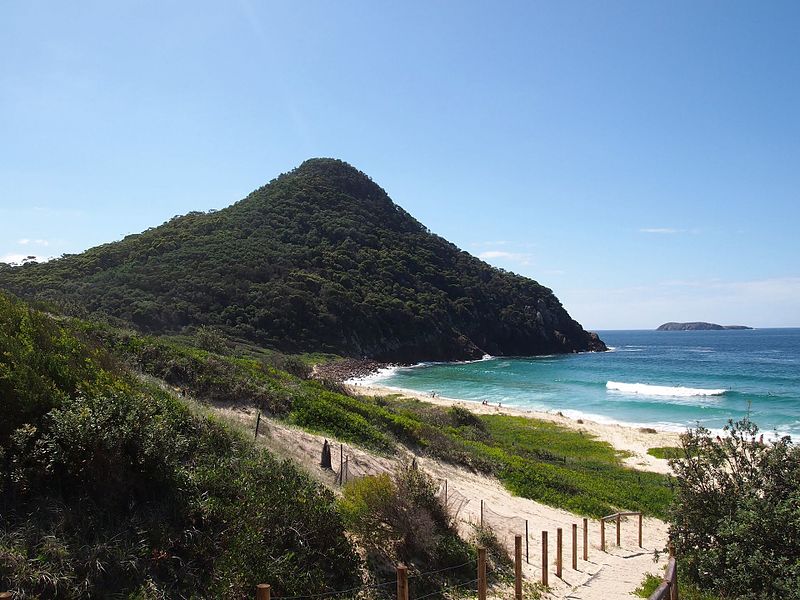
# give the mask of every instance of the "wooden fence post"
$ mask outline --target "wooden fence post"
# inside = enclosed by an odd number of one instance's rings
[[[577,524],[572,523],[572,569],[577,571]]]
[[[270,600],[271,594],[271,588],[269,584],[258,584],[256,587],[256,600]]]
[[[619,548],[621,545],[621,518],[620,513],[617,513],[616,518],[616,544]]]
[[[605,520],[601,518],[600,522],[601,536],[601,551],[605,552],[606,550],[605,539]]]
[[[588,519],[583,517],[583,560],[588,562]]]
[[[638,526],[638,543],[640,548],[644,547],[643,546],[643,516],[641,512],[639,513]]]
[[[344,467],[344,463],[343,444],[340,443],[340,463],[339,480],[339,484],[342,485],[344,484],[343,477],[344,473],[343,469]]]
[[[670,600],[679,600],[678,579],[678,569],[677,560],[674,560],[673,564],[674,568],[673,570],[674,574],[674,579],[671,590],[672,596]]]
[[[478,548],[478,600],[486,600],[487,587],[486,570],[486,548]]]
[[[480,510],[480,526],[483,527],[484,523],[484,501],[485,500],[481,499]]]
[[[405,565],[400,564],[396,567],[397,583],[397,600],[408,600],[408,571]]]
[[[515,561],[515,600],[522,600],[522,540],[521,535],[515,535],[515,553],[514,557]]]
[[[562,578],[562,528],[557,528],[557,535],[556,558],[556,575],[558,578]]]
[[[547,531],[542,531],[542,583],[544,586],[548,586],[548,561],[547,557],[548,549]]]
[[[257,415],[257,419],[256,423],[255,430],[254,440],[257,439],[259,431],[260,419],[261,415],[261,411],[259,410]],[[1,599],[3,597],[1,596],[0,596]]]
[[[445,477],[444,484],[444,503],[446,507],[448,500],[448,481]]]
[[[525,523],[525,543],[526,563],[530,565],[529,558],[529,534],[528,521],[526,518]]]

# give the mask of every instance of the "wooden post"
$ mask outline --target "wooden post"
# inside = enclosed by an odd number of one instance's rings
[[[480,506],[480,526],[483,527],[484,523],[484,501],[482,498]]]
[[[448,498],[448,481],[446,478],[444,481],[444,502],[445,506],[447,506]]]
[[[547,554],[548,550],[547,531],[542,531],[542,583],[544,586],[548,586],[548,563]]]
[[[271,588],[269,584],[258,584],[256,587],[256,600],[270,600],[271,594]],[[2,598],[1,594],[0,598]]]
[[[556,575],[558,578],[562,578],[562,528],[557,528],[557,535],[556,558]]]
[[[643,517],[641,512],[640,511],[638,518],[639,516],[638,525],[638,543],[640,548],[644,547],[643,546]]]
[[[486,600],[487,587],[486,570],[486,548],[479,547],[478,550],[478,600]]]
[[[669,557],[674,557],[675,555],[674,547],[672,543],[669,543],[668,545]]]
[[[678,566],[676,559],[673,564],[674,568],[673,570],[674,574],[674,579],[671,590],[672,596],[670,600],[679,600],[678,579],[678,572],[677,574]],[[673,549],[673,559],[674,557],[674,547]]]
[[[407,567],[401,564],[396,567],[397,583],[397,600],[408,600],[408,574]]]
[[[528,521],[526,518],[525,523],[525,537],[526,559],[526,563],[529,564],[529,544]]]
[[[340,463],[339,480],[339,484],[342,485],[344,484],[343,477],[344,472],[343,469],[344,465],[343,444],[340,443]]]
[[[616,544],[619,548],[621,545],[621,518],[620,513],[617,513],[616,518]]]
[[[521,535],[515,535],[515,553],[514,557],[515,561],[515,600],[522,600],[522,539]]]
[[[601,551],[605,552],[606,551],[605,540],[605,520],[601,518],[600,522],[601,536]]]
[[[588,519],[583,517],[583,560],[588,562]]]
[[[577,548],[577,524],[572,523],[572,569],[577,571],[577,555],[578,557]]]
[[[258,437],[260,421],[261,412],[259,409],[257,416],[257,420],[255,428],[254,441]],[[0,598],[2,598],[1,595]]]

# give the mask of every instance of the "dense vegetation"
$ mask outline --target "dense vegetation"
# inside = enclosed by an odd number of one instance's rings
[[[331,493],[319,487],[290,464],[276,460],[218,422],[198,414],[157,387],[148,386],[131,376],[93,339],[65,321],[56,321],[0,294],[0,572],[0,589],[15,589],[18,598],[165,597],[249,598],[256,583],[268,580],[281,595],[341,589],[357,582],[359,561],[346,535]]]
[[[285,365],[286,359],[244,345],[219,353],[188,347],[174,341],[131,334],[123,336],[105,329],[106,342],[148,373],[211,401],[253,404],[275,417],[382,453],[391,453],[401,443],[414,451],[498,477],[516,494],[593,517],[608,514],[617,509],[638,510],[663,518],[672,497],[668,479],[661,475],[629,469],[621,465],[621,456],[609,444],[595,440],[591,436],[545,421],[499,415],[479,416],[458,406],[448,409],[415,400],[392,397],[352,397],[337,385],[303,378],[303,365],[296,366],[298,376],[274,367],[276,360]]]
[[[692,429],[682,437],[682,458],[670,460],[677,477],[676,498],[672,513],[670,536],[676,548],[681,572],[700,588],[714,592],[723,598],[764,599],[800,599],[800,449],[786,437],[769,442],[758,436],[758,429],[749,419],[728,424],[725,438],[715,437],[705,428]]]
[[[229,208],[216,212],[186,214],[145,232],[48,263],[12,267],[0,264],[0,286],[26,297],[53,303],[69,313],[84,316],[108,315],[149,332],[179,332],[206,324],[258,344],[290,352],[317,351],[406,362],[477,357],[482,354],[523,355],[604,349],[604,345],[571,319],[552,292],[534,281],[493,268],[432,233],[391,201],[384,191],[361,172],[338,160],[315,159],[280,177]]]

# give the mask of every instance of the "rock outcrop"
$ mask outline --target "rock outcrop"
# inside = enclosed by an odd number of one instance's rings
[[[685,322],[681,323],[677,322],[670,322],[660,325],[655,331],[684,331],[707,330],[747,330],[752,329],[752,327],[740,325],[729,325],[725,326],[717,324],[705,322]]]

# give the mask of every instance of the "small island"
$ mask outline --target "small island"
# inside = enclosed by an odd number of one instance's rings
[[[722,325],[706,322],[685,322],[681,323],[677,322],[670,322],[660,325],[655,331],[690,331],[713,330],[750,330],[754,328],[742,325]]]

